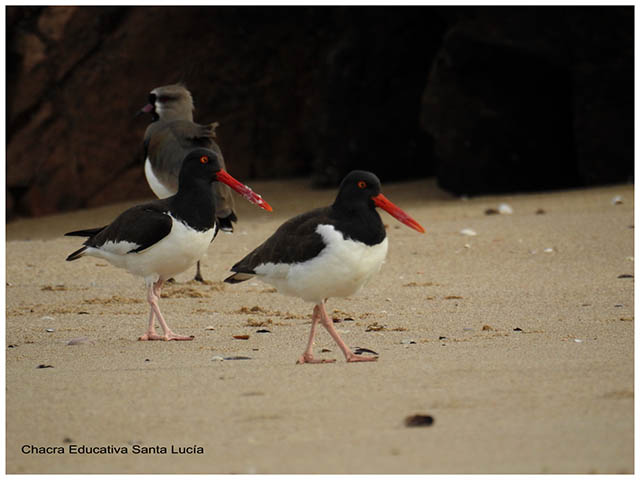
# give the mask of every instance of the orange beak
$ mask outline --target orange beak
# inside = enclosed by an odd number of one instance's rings
[[[424,228],[416,221],[405,212],[394,204],[381,194],[371,198],[376,206],[381,208],[400,221],[411,228],[421,233],[425,233]]]
[[[270,212],[272,211],[272,207],[258,194],[254,192],[251,188],[238,181],[230,175],[225,170],[221,170],[216,173],[216,179],[221,182],[227,185],[241,195],[247,200]]]

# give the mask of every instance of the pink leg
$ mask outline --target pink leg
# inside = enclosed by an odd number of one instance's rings
[[[160,280],[149,287],[147,299],[151,307],[150,324],[148,332],[139,339],[142,340],[163,340],[167,341],[172,340],[182,340],[186,341],[193,340],[194,336],[181,336],[173,333],[168,326],[161,313],[158,305],[158,301],[163,281]],[[155,314],[165,335],[156,335],[153,323]]]
[[[139,341],[160,340],[164,340],[165,337],[157,335],[155,328],[155,316],[153,308],[151,308],[149,318],[149,325],[147,331],[143,335],[138,338]]]
[[[366,362],[377,361],[378,357],[362,356],[355,355],[348,347],[341,338],[335,328],[332,321],[327,314],[324,306],[324,302],[318,305],[318,306],[321,317],[320,319],[323,325],[337,344],[342,350],[347,362]]]
[[[313,310],[311,330],[307,346],[302,356],[297,360],[296,364],[311,363],[331,363],[335,362],[335,359],[315,359],[313,355],[313,341],[317,324],[320,319],[320,311],[318,306],[316,305]]]

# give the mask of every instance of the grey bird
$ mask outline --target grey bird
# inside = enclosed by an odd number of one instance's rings
[[[206,125],[197,124],[193,120],[194,105],[192,96],[188,89],[181,83],[154,88],[149,95],[149,102],[137,113],[151,113],[152,123],[147,127],[144,137],[145,176],[150,187],[156,196],[161,199],[175,195],[178,189],[178,177],[183,160],[193,149],[204,148],[212,150],[217,154],[221,168],[226,170],[224,159],[220,148],[216,142],[216,134],[217,122]],[[234,201],[228,186],[219,182],[213,182],[212,188],[216,203],[215,215],[220,230],[229,233],[233,232],[233,222],[237,222],[237,217],[234,211]],[[198,260],[195,280],[204,282],[200,269],[200,263]]]

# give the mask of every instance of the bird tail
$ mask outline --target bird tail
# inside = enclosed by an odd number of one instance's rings
[[[99,233],[105,228],[107,227],[104,226],[102,227],[93,228],[89,229],[81,230],[70,232],[63,234],[66,236],[74,236],[87,237],[91,237]]]
[[[87,249],[86,245],[70,254],[66,259],[66,261],[72,261],[84,256],[84,253]]]
[[[224,282],[233,284],[242,282],[250,279],[255,275],[253,274],[241,272],[237,272],[230,276],[225,279]]]

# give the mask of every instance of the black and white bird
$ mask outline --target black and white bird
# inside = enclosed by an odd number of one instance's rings
[[[191,93],[181,83],[154,88],[149,95],[149,103],[142,108],[139,113],[151,113],[152,123],[147,127],[144,137],[145,176],[151,189],[157,197],[163,199],[175,194],[178,189],[178,179],[182,161],[189,152],[197,148],[208,148],[216,153],[222,169],[226,169],[222,153],[215,140],[217,123],[203,125],[193,122],[194,105]],[[233,230],[233,222],[238,222],[234,209],[234,201],[230,189],[225,185],[215,181],[211,186],[216,200],[216,215],[220,229],[231,234]],[[195,280],[203,281],[198,261]]]
[[[193,336],[181,336],[172,332],[162,315],[158,305],[163,282],[193,265],[205,252],[216,235],[218,230],[215,213],[216,199],[211,188],[211,183],[223,182],[248,200],[271,212],[271,207],[256,193],[235,179],[222,169],[216,152],[208,149],[196,149],[187,154],[180,171],[178,192],[173,196],[132,207],[121,214],[110,224],[102,227],[70,232],[65,235],[88,237],[81,248],[70,254],[66,260],[72,261],[87,255],[104,259],[116,266],[144,278],[147,288],[147,299],[151,307],[148,329],[138,340],[192,340]],[[156,318],[163,330],[164,335],[158,335],[155,330]]]
[[[255,277],[274,286],[282,293],[298,297],[315,304],[313,312],[311,330],[307,346],[297,363],[323,363],[336,360],[315,359],[312,351],[315,332],[318,321],[322,324],[344,353],[347,362],[372,361],[378,357],[364,357],[354,354],[342,340],[326,312],[325,303],[329,297],[344,297],[352,295],[359,291],[381,267],[386,256],[388,245],[385,229],[376,207],[380,207],[405,224],[424,234],[424,228],[380,193],[381,186],[378,178],[372,173],[364,171],[353,171],[342,180],[336,199],[331,206],[315,209],[292,218],[280,226],[272,236],[232,267],[234,274],[224,280],[229,283],[237,283]]]

